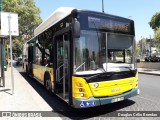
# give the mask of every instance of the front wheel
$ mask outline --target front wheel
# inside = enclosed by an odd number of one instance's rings
[[[45,77],[45,87],[47,90],[48,91],[51,93],[52,91],[52,86],[50,77],[46,76],[48,77]]]

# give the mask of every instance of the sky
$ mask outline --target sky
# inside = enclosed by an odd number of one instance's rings
[[[154,34],[148,23],[156,12],[160,12],[160,0],[104,0],[104,12],[108,14],[111,14],[127,18],[134,20],[135,24],[135,32],[136,40],[140,40],[142,38],[150,38],[150,34],[152,38]],[[57,8],[62,7],[71,7],[75,8],[82,9],[97,11],[101,12],[102,10],[102,0],[34,0],[36,4],[37,7],[39,7],[41,12],[40,15],[44,22]]]

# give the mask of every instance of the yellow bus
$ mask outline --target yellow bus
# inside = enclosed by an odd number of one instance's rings
[[[134,21],[129,19],[117,16],[93,11],[76,9],[72,8],[62,7],[56,10],[49,18],[37,27],[34,31],[34,37],[30,40],[25,43],[23,50],[23,67],[28,75],[34,78],[42,84],[43,84],[48,91],[53,93],[61,98],[71,106],[75,108],[85,108],[98,106],[116,102],[124,100],[137,95],[141,92],[138,87],[138,74],[135,61],[135,38]]]

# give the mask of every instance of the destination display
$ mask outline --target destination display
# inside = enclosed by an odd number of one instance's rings
[[[89,28],[93,28],[105,30],[114,31],[123,32],[127,33],[130,32],[130,23],[128,20],[127,22],[125,21],[126,22],[116,20],[109,18],[107,19],[99,18],[88,16],[88,26]]]

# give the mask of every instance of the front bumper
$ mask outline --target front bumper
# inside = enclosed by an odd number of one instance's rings
[[[140,91],[137,87],[136,89],[132,89],[131,91],[124,93],[123,94],[111,97],[98,98],[94,98],[94,97],[84,100],[80,99],[73,99],[73,107],[76,108],[85,108],[98,106],[107,104],[116,102],[124,100],[137,95],[141,92]]]

